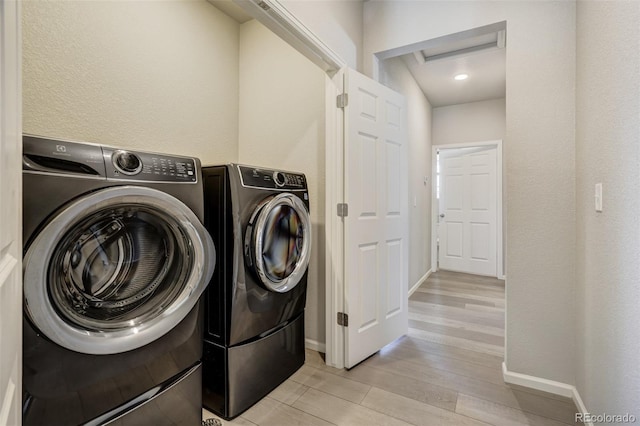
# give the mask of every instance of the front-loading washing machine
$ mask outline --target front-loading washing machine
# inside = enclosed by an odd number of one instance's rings
[[[123,150],[92,144],[23,136],[23,227],[24,249],[23,272],[24,303],[23,362],[23,425],[141,425],[199,425],[201,421],[202,310],[199,300],[214,270],[215,252],[213,242],[202,224],[203,204],[200,164],[196,158]]]
[[[309,195],[305,174],[234,164],[214,167],[203,167],[203,179],[205,199],[205,226],[211,234],[218,251],[217,268],[205,293],[205,325],[203,367],[203,405],[226,420],[235,417],[251,406],[293,374],[304,362],[304,311],[306,299],[307,273],[310,256],[312,231],[309,213]]]

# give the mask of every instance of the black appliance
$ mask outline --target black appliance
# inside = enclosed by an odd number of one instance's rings
[[[203,369],[203,406],[226,419],[236,417],[284,381],[304,363],[304,311],[306,299],[307,274],[311,245],[311,228],[307,183],[304,174],[233,164],[214,167],[203,167],[203,178],[205,201],[205,226],[210,233],[218,250],[217,268],[205,293],[205,323]]]
[[[24,304],[23,329],[23,425],[200,425],[202,414],[201,401],[202,309],[199,300],[213,272],[215,261],[214,244],[202,224],[203,202],[199,160],[192,158],[117,149],[93,144],[72,142],[32,136],[23,136],[23,230],[24,252],[23,270]]]

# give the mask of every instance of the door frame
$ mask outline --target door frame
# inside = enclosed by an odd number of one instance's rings
[[[0,163],[3,171],[0,181],[0,193],[3,198],[0,210],[0,306],[3,311],[0,323],[0,412],[0,424],[20,424],[22,413],[22,324],[23,308],[22,275],[22,172],[21,168],[22,146],[22,50],[21,1],[8,0],[0,2]]]
[[[432,206],[431,259],[432,271],[436,272],[438,268],[437,232],[438,228],[438,204],[436,188],[437,182],[437,150],[482,147],[495,147],[497,163],[496,168],[496,182],[497,186],[496,199],[496,220],[497,242],[496,246],[497,278],[504,280],[506,276],[504,268],[503,212],[504,207],[503,202],[503,189],[504,185],[503,178],[503,139],[486,141],[451,144],[432,145]]]

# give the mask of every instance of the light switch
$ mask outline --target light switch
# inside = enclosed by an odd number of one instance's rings
[[[602,212],[603,210],[603,190],[602,183],[596,183],[595,186],[595,208],[596,212]]]

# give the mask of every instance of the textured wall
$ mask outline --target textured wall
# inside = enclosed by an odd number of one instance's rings
[[[362,18],[363,2],[359,0],[321,0],[279,0],[298,19],[346,62],[349,67],[362,71],[362,41],[363,33]]]
[[[364,3],[364,70],[373,74],[372,54],[501,21],[507,20],[506,75],[507,80],[505,149],[506,173],[507,243],[506,251],[507,295],[506,363],[508,370],[571,384],[575,382],[575,137],[575,3],[566,1],[483,1],[371,2]]]
[[[407,100],[409,149],[409,195],[410,211],[409,274],[409,290],[431,269],[431,152],[431,127],[432,108],[403,61],[399,58],[393,58],[383,62],[381,69],[381,83],[404,95]],[[423,182],[425,177],[429,178],[427,183]]]
[[[433,129],[432,136],[434,145],[489,141],[504,138],[506,121],[505,98],[433,108]]]
[[[142,1],[138,2],[100,1],[23,1],[23,95],[24,131],[32,134],[89,141],[118,146],[198,156],[205,163],[220,163],[237,160],[238,108],[238,24],[208,3],[204,1]]]
[[[631,413],[640,419],[640,370],[637,363],[640,350],[640,311],[637,304],[640,299],[640,223],[637,216],[640,209],[640,40],[640,2],[613,2],[579,1],[577,5],[577,130],[576,135],[577,157],[577,237],[578,346],[577,387],[588,409],[592,414],[612,413]],[[594,184],[603,183],[603,213],[596,213],[594,207]]]
[[[308,178],[313,229],[312,257],[310,262],[305,327],[306,338],[324,344],[325,340],[325,266],[324,221],[325,203],[325,74],[316,66],[258,22],[253,20],[241,25],[240,34],[240,104],[239,161],[248,164],[304,172]]]

